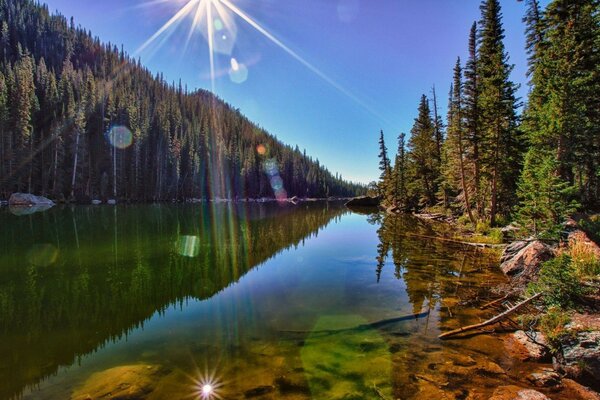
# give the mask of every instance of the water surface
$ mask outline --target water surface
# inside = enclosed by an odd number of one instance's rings
[[[494,336],[481,336],[459,341],[440,342],[436,335],[445,330],[477,321],[481,314],[468,303],[503,278],[497,273],[495,254],[430,238],[449,229],[410,218],[353,214],[337,203],[314,202],[298,204],[225,204],[65,207],[19,217],[0,209],[0,398],[81,399],[122,395],[126,398],[202,398],[202,388],[210,383],[214,394],[226,399],[350,399],[435,398],[441,394],[456,398],[489,394],[493,387],[512,378],[504,372],[513,364]]]

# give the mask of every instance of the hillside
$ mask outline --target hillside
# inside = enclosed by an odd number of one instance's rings
[[[285,145],[246,118],[236,109],[204,90],[190,91],[181,84],[168,84],[161,75],[154,76],[138,62],[110,43],[104,44],[89,32],[60,15],[51,15],[46,7],[29,0],[0,0],[0,199],[13,192],[24,191],[45,195],[60,200],[88,201],[93,198],[116,198],[129,201],[153,201],[196,198],[228,198],[352,196],[364,189],[334,175],[299,149]]]

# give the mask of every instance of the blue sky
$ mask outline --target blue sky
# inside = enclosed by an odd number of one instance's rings
[[[213,25],[215,35],[225,35],[225,46],[216,45],[222,52],[214,55],[216,76],[214,87],[217,94],[284,142],[299,147],[318,159],[333,172],[339,172],[346,178],[366,183],[378,177],[377,142],[379,130],[383,128],[391,154],[395,152],[398,133],[410,131],[421,94],[431,95],[431,89],[435,84],[441,113],[444,117],[453,68],[457,55],[466,60],[468,36],[472,22],[480,18],[480,0],[228,0],[311,67],[304,65],[244,20],[230,12],[233,29]],[[45,0],[51,11],[58,10],[104,40],[123,46],[128,53],[137,55],[152,72],[162,72],[168,81],[180,80],[190,88],[211,89],[209,49],[205,35],[196,30],[184,52],[195,11],[140,52],[139,48],[189,0]],[[524,26],[521,20],[525,5],[515,0],[503,0],[502,4],[506,34],[505,43],[514,67],[512,80],[521,84],[520,97],[527,94]],[[232,57],[241,65],[231,80]],[[245,65],[248,75],[242,73]]]

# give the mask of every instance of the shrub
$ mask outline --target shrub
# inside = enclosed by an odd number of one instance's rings
[[[561,341],[565,336],[569,335],[569,331],[564,327],[570,322],[570,318],[568,314],[556,307],[550,307],[545,314],[544,313],[539,322],[539,329],[547,338],[550,346],[553,351],[557,349]]]
[[[579,277],[594,276],[600,274],[600,261],[594,252],[583,242],[575,242],[570,245],[569,254],[572,259],[573,266]]]
[[[544,301],[548,307],[553,307],[568,308],[573,307],[575,300],[583,294],[583,290],[578,278],[577,273],[573,264],[570,256],[565,253],[555,258],[544,263],[541,269],[539,278],[537,282],[530,283],[528,290],[531,293],[544,292]]]

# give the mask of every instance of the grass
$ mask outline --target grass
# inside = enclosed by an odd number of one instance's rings
[[[572,263],[577,275],[582,278],[600,275],[600,260],[587,244],[578,241],[571,244],[568,252],[572,260]]]

